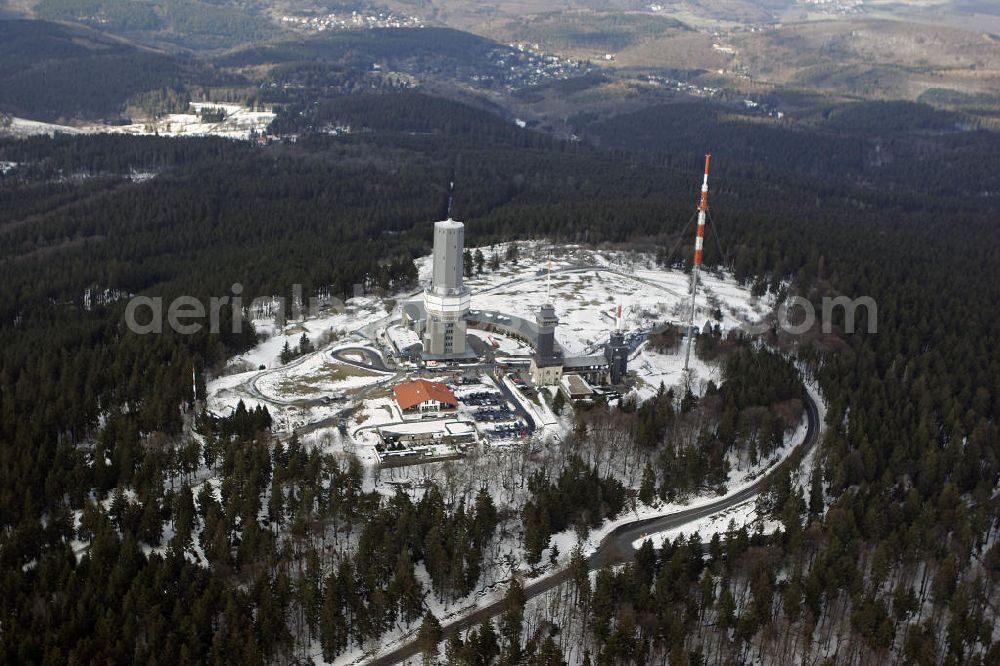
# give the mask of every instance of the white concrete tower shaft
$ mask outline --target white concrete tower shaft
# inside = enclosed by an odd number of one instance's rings
[[[434,229],[433,272],[432,289],[439,294],[444,295],[460,293],[463,289],[464,253],[464,224],[450,219],[445,221],[437,222]]]
[[[464,225],[460,222],[449,219],[435,224],[433,258],[432,281],[424,293],[424,305],[427,317],[423,338],[423,350],[425,355],[442,358],[453,358],[466,355],[466,317],[469,311],[471,298],[470,291],[464,284]]]

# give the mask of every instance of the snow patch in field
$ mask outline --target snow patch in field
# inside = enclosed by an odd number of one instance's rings
[[[42,122],[16,117],[9,117],[9,122],[5,125],[0,125],[0,135],[14,136],[20,138],[41,135],[47,135],[52,136],[57,133],[74,134],[82,133],[80,129],[68,126]]]
[[[533,351],[531,347],[516,339],[494,332],[490,332],[474,329],[469,329],[468,334],[482,340],[489,347],[494,350],[494,354],[498,356],[517,356],[526,357],[530,355]]]
[[[259,111],[232,104],[205,102],[192,102],[189,112],[168,114],[158,118],[122,125],[93,124],[76,127],[48,123],[11,116],[8,126],[0,126],[0,133],[20,137],[58,133],[75,134],[108,134],[155,135],[175,137],[186,136],[216,136],[247,141],[253,135],[264,134],[276,114],[272,110]],[[217,122],[207,121],[200,115],[203,109],[218,110],[223,113],[223,118]]]
[[[634,371],[638,381],[635,390],[640,402],[655,396],[662,382],[665,389],[674,389],[676,394],[683,394],[689,380],[685,375],[684,367],[685,349],[683,342],[675,352],[663,353],[650,349],[648,343],[643,342],[637,353],[630,358],[629,370]],[[689,366],[691,391],[697,394],[703,394],[710,380],[718,384],[721,380],[721,367],[715,364],[709,364],[699,358],[692,349]]]
[[[383,380],[392,374],[358,368],[335,360],[327,349],[307,356],[299,363],[269,373],[261,377],[256,383],[256,388],[264,397],[279,400],[305,400],[319,398],[340,391],[364,387]]]
[[[206,102],[196,102],[191,104],[191,112],[168,114],[158,119],[118,126],[94,125],[83,127],[82,132],[142,135],[157,134],[163,136],[216,136],[233,139],[247,140],[254,134],[263,134],[276,115],[273,111],[258,111],[237,105]],[[204,120],[200,114],[204,109],[219,110],[225,115],[222,119],[216,122]]]

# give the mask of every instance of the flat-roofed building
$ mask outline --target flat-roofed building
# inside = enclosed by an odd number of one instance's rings
[[[564,374],[559,381],[559,389],[567,399],[574,401],[589,399],[592,397],[594,392],[592,388],[582,376],[574,374]]]

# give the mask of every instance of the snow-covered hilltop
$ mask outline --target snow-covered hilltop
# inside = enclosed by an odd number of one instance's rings
[[[497,446],[507,433],[525,425],[536,443],[564,435],[564,428],[548,408],[556,389],[545,386],[525,389],[517,369],[525,369],[533,352],[530,341],[499,326],[470,328],[470,334],[506,372],[488,368],[480,361],[446,364],[418,359],[409,354],[420,339],[400,322],[402,307],[410,293],[381,298],[368,296],[351,299],[344,305],[277,327],[273,318],[258,311],[254,323],[265,338],[255,349],[232,360],[229,374],[208,383],[208,409],[225,416],[242,400],[247,407],[266,406],[274,418],[274,430],[288,434],[294,430],[337,442],[370,462],[378,461],[376,425],[395,425],[397,432],[406,419],[387,392],[395,383],[423,376],[448,383],[459,394],[508,394],[497,403],[512,416],[493,414],[477,427],[481,439]],[[683,330],[688,315],[690,275],[657,266],[652,255],[631,252],[605,251],[533,241],[468,249],[473,262],[465,281],[472,291],[472,315],[488,320],[487,313],[531,320],[544,300],[552,302],[559,319],[555,339],[567,355],[599,354],[616,325],[616,310],[621,306],[622,326],[629,349],[629,390],[640,402],[656,394],[661,385],[681,393],[689,386],[696,394],[703,391],[709,380],[719,380],[719,366],[692,355],[691,372],[684,374],[684,344],[665,347],[655,334],[665,329]],[[705,274],[697,296],[696,327],[717,326],[723,332],[760,319],[774,307],[769,299],[758,299],[726,274]],[[282,364],[282,350],[297,347],[304,336],[310,346],[308,353]],[[453,419],[471,423],[482,406],[461,404]],[[366,347],[377,367],[364,358],[353,364],[340,351]],[[430,256],[416,260],[420,283],[430,280]]]

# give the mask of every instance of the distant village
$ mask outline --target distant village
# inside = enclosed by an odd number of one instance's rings
[[[280,21],[284,24],[316,31],[341,30],[356,30],[382,28],[419,28],[424,26],[423,20],[416,16],[402,15],[389,11],[353,11],[349,14],[332,12],[321,16],[304,16],[284,15],[280,17]]]

